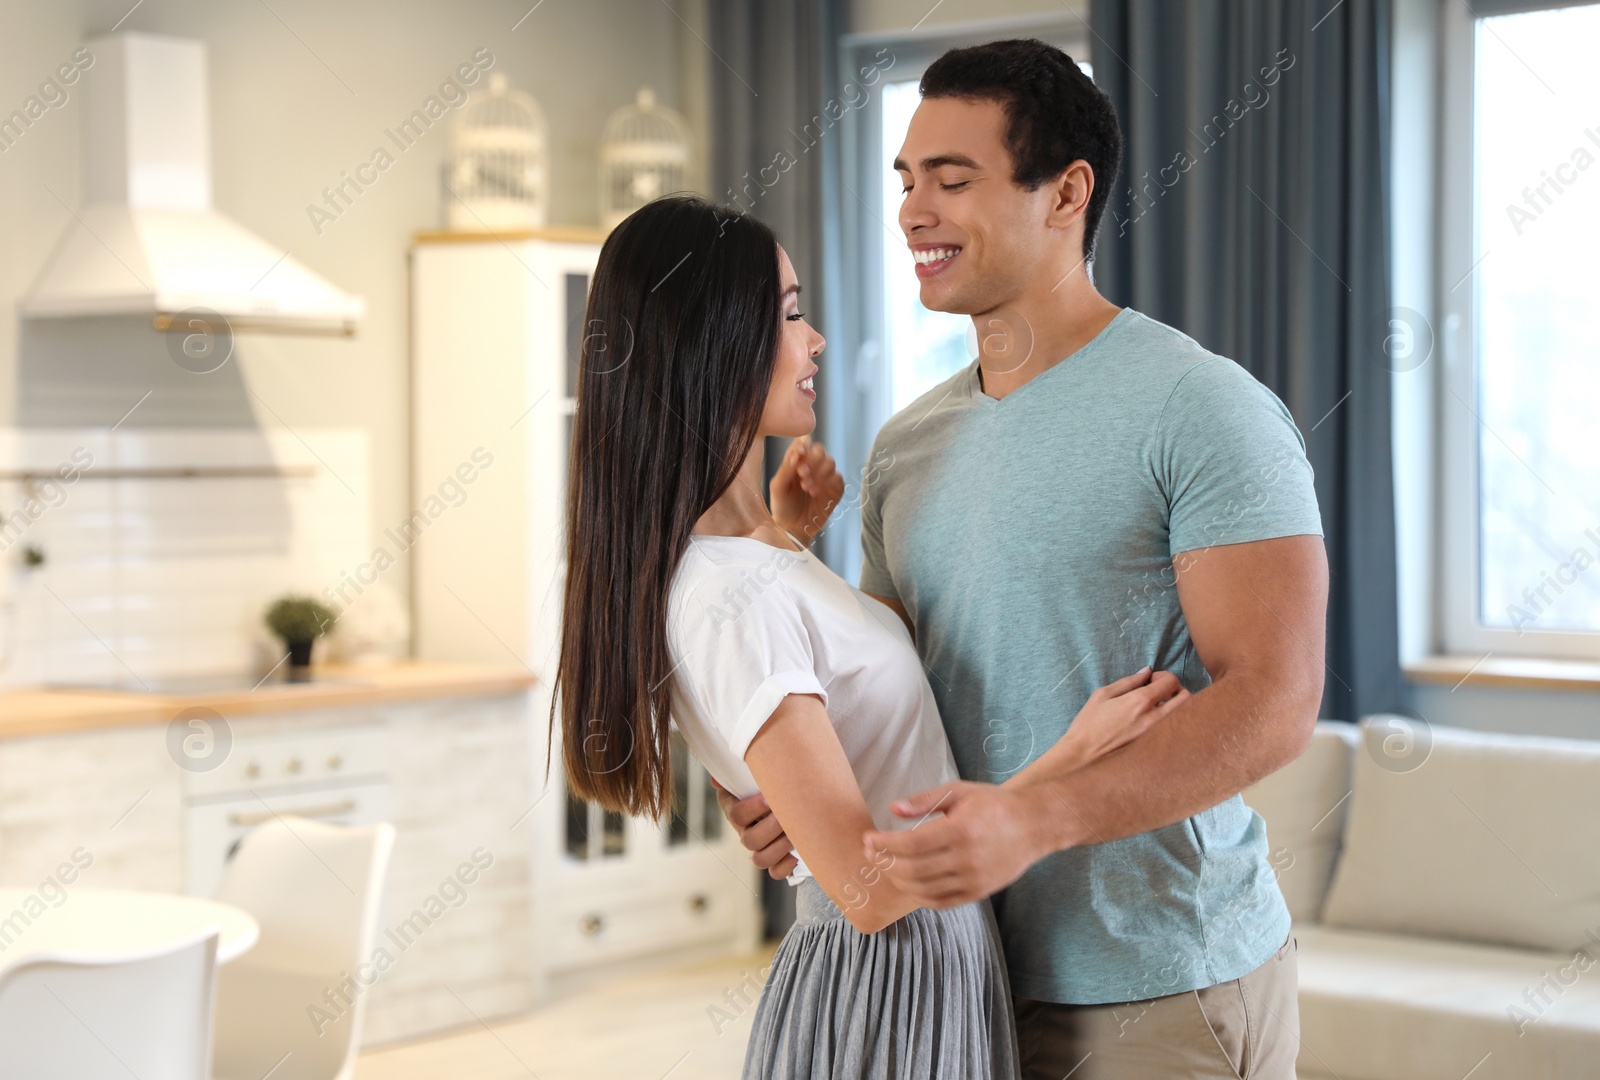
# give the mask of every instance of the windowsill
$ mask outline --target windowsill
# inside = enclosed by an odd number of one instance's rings
[[[1491,655],[1486,658],[1467,656],[1433,656],[1405,665],[1404,674],[1414,682],[1446,685],[1454,689],[1463,684],[1475,687],[1488,687],[1589,692],[1600,692],[1600,663],[1561,659],[1543,659]]]

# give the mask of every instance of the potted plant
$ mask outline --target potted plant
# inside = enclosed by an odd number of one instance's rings
[[[304,668],[310,666],[312,646],[315,639],[327,631],[336,619],[336,615],[328,606],[309,596],[287,595],[275,601],[265,613],[264,622],[271,631],[284,642],[289,651],[289,663],[292,668]]]

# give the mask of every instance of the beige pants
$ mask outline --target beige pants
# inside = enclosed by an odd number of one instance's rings
[[[1023,1076],[1026,1080],[1228,1080],[1294,1080],[1299,1040],[1296,945],[1292,934],[1279,951],[1261,966],[1238,979],[1197,990],[1129,1003],[1094,1005],[1068,1005],[1023,998],[1014,998]]]

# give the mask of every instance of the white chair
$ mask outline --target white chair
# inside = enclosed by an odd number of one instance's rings
[[[373,964],[374,935],[395,832],[390,824],[348,828],[286,815],[262,825],[246,836],[230,863],[215,898],[248,911],[260,923],[260,941],[250,952],[222,968],[218,981],[213,1074],[219,1080],[258,1080],[270,1072],[272,1080],[348,1080],[353,1076],[366,1000],[377,974]]]
[[[110,962],[57,955],[31,958],[0,974],[0,1077],[30,1080],[125,1080],[130,1075],[167,1080],[205,1080],[209,1077],[218,931],[208,927],[202,935],[156,952]]]

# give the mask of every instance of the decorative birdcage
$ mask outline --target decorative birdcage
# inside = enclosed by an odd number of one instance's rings
[[[547,125],[543,111],[532,95],[509,88],[504,72],[492,72],[487,93],[466,103],[450,133],[447,190],[444,194],[447,229],[484,232],[541,227],[546,223],[549,193],[548,144]]]
[[[678,112],[658,104],[650,87],[640,87],[635,103],[614,111],[605,128],[600,154],[600,221],[603,229],[613,228],[636,209],[662,195],[687,189],[690,152],[688,123]]]

